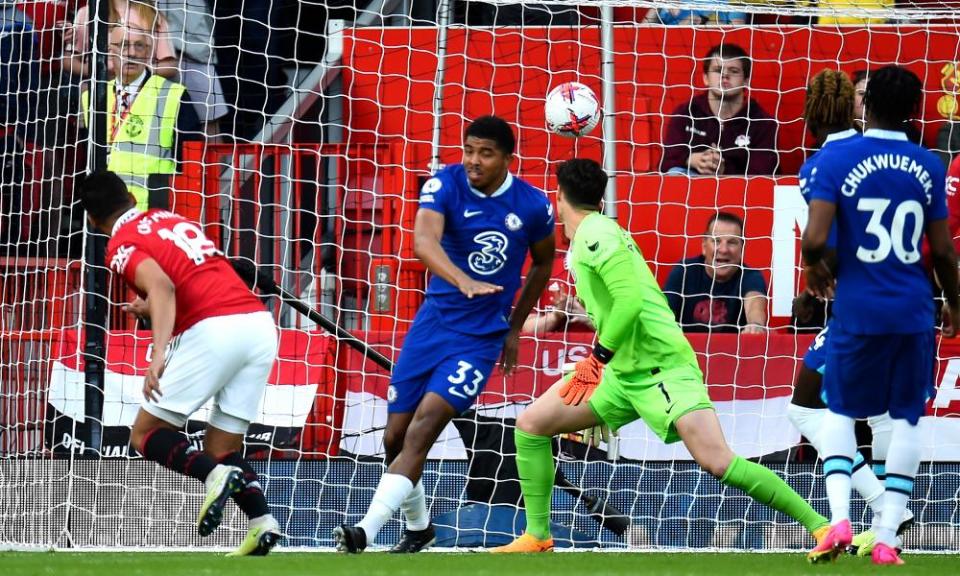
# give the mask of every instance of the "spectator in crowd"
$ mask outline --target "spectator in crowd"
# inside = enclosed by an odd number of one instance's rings
[[[24,222],[27,163],[30,157],[27,153],[28,143],[32,138],[30,130],[36,109],[35,98],[39,69],[35,55],[35,38],[31,19],[19,10],[14,0],[0,0],[0,88],[0,198],[0,252],[9,253],[26,246],[29,235]]]
[[[161,16],[159,21],[156,72],[161,75],[184,85],[191,97],[198,116],[208,137],[214,137],[218,132],[218,121],[228,112],[220,81],[215,68],[217,58],[212,44],[214,19],[206,0],[159,0],[157,6]]]
[[[669,304],[681,326],[685,331],[699,331],[761,333],[765,330],[767,322],[766,284],[761,272],[743,266],[743,222],[738,216],[725,212],[717,212],[707,223],[701,255],[684,260],[672,269],[664,288]]]
[[[578,298],[563,288],[556,281],[547,288],[552,295],[552,304],[545,310],[530,314],[524,323],[522,333],[538,336],[551,332],[568,330],[575,331],[596,329]]]
[[[866,88],[869,74],[868,70],[862,69],[854,72],[852,76],[852,80],[855,89],[854,98],[854,124],[856,129],[862,132],[864,129],[864,113],[863,98]],[[904,124],[904,131],[910,141],[921,146],[925,146],[922,140],[922,133],[913,120]]]
[[[65,26],[63,37],[63,57],[62,68],[67,72],[83,79],[90,77],[89,60],[93,48],[89,36],[89,28],[91,16],[89,5],[84,5],[77,9],[71,24]],[[154,30],[158,24],[156,10],[151,0],[111,0],[109,4],[109,13],[105,17],[111,25],[122,23],[140,30]],[[113,62],[108,61],[108,73],[112,79],[113,73],[112,66]],[[149,22],[146,18],[152,18]]]
[[[802,0],[797,4],[804,5],[815,5],[823,13],[817,19],[816,23],[820,25],[858,25],[881,24],[888,23],[887,19],[879,17],[872,18],[855,15],[857,9],[868,10],[877,10],[887,8],[893,8],[896,0]]]
[[[664,139],[664,153],[661,165],[661,172],[696,176],[707,175],[738,175],[773,174],[776,169],[778,157],[775,149],[777,123],[759,104],[745,93],[750,78],[752,62],[749,56],[740,46],[733,44],[722,44],[709,49],[703,61],[703,79],[708,89],[676,109],[670,118]]]
[[[175,173],[181,144],[184,140],[201,138],[200,123],[185,87],[152,73],[149,64],[153,62],[154,48],[154,28],[140,29],[134,22],[157,23],[156,10],[145,3],[131,2],[129,12],[138,14],[139,20],[129,17],[124,20],[125,24],[113,26],[110,33],[110,53],[116,76],[112,90],[108,90],[107,121],[107,141],[110,147],[107,169],[118,174],[136,198],[139,208],[166,207],[171,176]],[[81,98],[84,121],[89,125],[90,103],[89,90],[85,90]],[[152,190],[159,193],[152,199]]]
[[[741,25],[746,22],[746,13],[732,9],[728,10],[715,10],[684,8],[651,8],[644,18],[644,22],[649,23],[669,25]]]

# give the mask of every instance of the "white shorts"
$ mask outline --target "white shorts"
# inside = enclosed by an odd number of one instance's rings
[[[210,399],[214,399],[209,421],[210,425],[231,433],[244,434],[249,424],[257,416],[266,384],[276,356],[278,344],[276,328],[271,313],[261,312],[215,317],[202,320],[173,339],[167,352],[165,369],[160,381],[160,390],[162,394],[156,402],[145,401],[141,406],[145,411],[177,427],[183,427],[189,417]]]

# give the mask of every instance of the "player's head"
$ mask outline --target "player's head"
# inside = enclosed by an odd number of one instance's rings
[[[501,118],[492,115],[479,117],[469,125],[464,135],[463,152],[463,164],[471,186],[487,194],[493,193],[503,183],[512,161],[515,144],[515,136],[509,125]]]
[[[738,97],[743,93],[743,89],[750,77],[752,64],[750,57],[743,48],[735,44],[721,44],[712,47],[706,54],[702,62],[704,82],[711,94],[717,98],[723,97],[727,98]]]
[[[864,114],[863,99],[867,84],[869,71],[865,69],[861,69],[854,72],[852,76],[852,82],[854,86],[854,120],[858,127],[862,127],[864,120]]]
[[[822,144],[823,139],[829,134],[849,129],[852,125],[854,104],[854,85],[844,73],[836,70],[824,69],[815,75],[808,85],[804,110],[804,118],[811,133],[817,138],[818,144]]]
[[[78,194],[81,205],[86,212],[92,225],[109,234],[113,220],[127,210],[136,206],[136,199],[128,190],[123,180],[112,171],[97,171],[86,176],[79,185]]]
[[[560,163],[557,167],[556,172],[558,187],[557,203],[559,220],[563,223],[569,221],[569,216],[575,212],[579,213],[598,211],[604,196],[608,178],[601,165],[592,159],[575,158]]]
[[[894,130],[904,130],[906,124],[918,111],[922,101],[923,87],[918,77],[908,69],[890,64],[871,73],[864,95],[865,118],[867,127]]]
[[[731,279],[740,269],[742,264],[744,240],[743,235],[743,220],[736,215],[726,212],[717,212],[708,220],[702,245],[707,271],[717,282],[724,282]]]

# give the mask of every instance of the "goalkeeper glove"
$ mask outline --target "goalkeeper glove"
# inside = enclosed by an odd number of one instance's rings
[[[566,405],[578,405],[589,398],[601,381],[604,366],[612,359],[614,352],[605,348],[597,342],[592,355],[587,358],[576,363],[573,375],[559,391],[559,396]]]

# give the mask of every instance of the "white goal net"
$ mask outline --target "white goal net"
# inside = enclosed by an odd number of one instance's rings
[[[698,357],[728,440],[735,451],[774,469],[822,513],[828,508],[815,452],[785,418],[794,379],[819,319],[796,319],[790,310],[800,282],[798,238],[807,217],[795,174],[814,146],[801,117],[807,81],[822,68],[839,69],[858,79],[886,63],[907,66],[923,80],[926,100],[909,133],[948,162],[959,151],[960,33],[953,3],[833,2],[516,2],[374,0],[234,3],[214,0],[114,0],[99,32],[73,1],[0,2],[0,520],[0,547],[231,547],[244,536],[246,521],[234,506],[217,534],[200,540],[193,525],[202,485],[143,460],[126,446],[138,403],[151,335],[120,309],[133,296],[94,260],[97,246],[73,200],[75,179],[95,164],[98,150],[81,110],[88,105],[105,117],[98,99],[81,97],[96,77],[110,93],[127,60],[184,85],[190,97],[174,124],[174,173],[147,178],[149,203],[194,219],[227,255],[255,260],[283,287],[390,358],[395,358],[424,294],[426,271],[413,255],[412,231],[420,188],[436,167],[460,162],[464,128],[476,117],[493,113],[509,121],[518,138],[513,173],[554,195],[556,163],[577,156],[601,160],[614,182],[610,213],[633,234],[662,287],[679,261],[701,256],[708,219],[722,211],[743,219],[742,259],[766,299],[760,334],[740,333],[746,317],[721,297],[680,305],[679,314]],[[332,527],[361,518],[381,476],[389,374],[305,316],[269,298],[281,335],[278,359],[245,446],[290,546],[330,548]],[[552,518],[558,545],[625,549],[803,549],[811,544],[802,528],[698,470],[681,444],[665,445],[640,422],[622,428],[617,444],[590,448],[570,438],[557,441],[558,470],[574,488],[555,489]],[[519,371],[508,378],[495,372],[475,408],[450,425],[430,453],[423,479],[440,546],[485,546],[508,542],[522,524],[512,427],[518,413],[560,377],[562,365],[588,354],[594,334],[576,322],[522,339]],[[904,537],[907,550],[960,550],[957,503],[960,492],[960,345],[939,343],[936,394],[923,421],[923,462],[911,505],[918,525]],[[718,132],[726,169],[705,175],[679,174],[701,129],[688,121],[709,82],[711,48],[740,46],[751,64],[742,75],[745,120]],[[542,101],[550,89],[566,81],[584,82],[602,99],[602,126],[575,141],[546,132]],[[188,422],[187,433],[200,446],[207,413],[203,409]],[[110,155],[117,139],[139,138],[106,120]],[[560,249],[551,285],[569,291]],[[393,544],[402,528],[395,518],[375,544]],[[870,514],[856,498],[855,521],[869,524]],[[538,313],[550,310],[553,289],[542,298]]]

